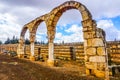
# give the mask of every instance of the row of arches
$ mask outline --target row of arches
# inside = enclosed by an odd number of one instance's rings
[[[67,10],[72,9],[76,9],[80,11],[82,16],[83,21],[84,20],[91,19],[92,21],[92,17],[90,13],[84,5],[78,2],[74,1],[69,1],[67,2],[66,2],[55,8],[49,13],[39,17],[25,25],[24,26],[21,32],[19,43],[20,44],[19,46],[23,47],[24,45],[24,39],[26,31],[29,30],[30,37],[31,47],[31,54],[34,55],[34,51],[33,47],[34,49],[34,44],[33,44],[35,40],[36,32],[37,30],[39,25],[43,22],[45,22],[46,26],[47,26],[47,30],[48,40],[50,46],[49,49],[49,53],[53,54],[53,49],[52,45],[53,47],[53,42],[55,37],[56,29],[56,25],[61,15]],[[54,58],[49,57],[52,59]],[[22,53],[22,48],[21,51]],[[18,52],[20,52],[19,50]],[[20,51],[20,48],[19,49]]]
[[[91,66],[93,66],[98,63],[104,63],[102,64],[106,66],[105,67],[103,66],[101,67],[105,69],[103,70],[102,71],[103,76],[105,76],[105,70],[107,65],[106,50],[105,51],[106,47],[105,34],[103,30],[99,28],[95,27],[97,26],[95,20],[92,19],[92,16],[88,9],[82,4],[76,1],[68,1],[66,2],[65,2],[59,6],[55,8],[49,13],[41,16],[35,19],[27,24],[24,25],[22,30],[21,33],[19,43],[18,50],[17,52],[19,57],[22,57],[24,54],[24,39],[26,31],[29,30],[31,51],[31,59],[34,59],[34,44],[36,35],[36,31],[37,31],[39,25],[43,22],[45,22],[47,30],[48,44],[49,51],[48,62],[49,65],[54,65],[54,41],[56,30],[56,25],[62,14],[66,11],[72,9],[76,9],[80,12],[82,17],[82,21],[81,21],[83,29],[84,46],[84,50],[86,57],[85,55],[86,69],[86,74],[95,74],[100,70],[91,67],[90,63],[94,64]],[[98,56],[99,52],[97,52],[97,48],[101,47],[103,51],[103,54]],[[95,59],[98,58],[104,59],[106,60],[94,62],[92,59]],[[92,51],[95,50],[95,52],[89,52]],[[97,65],[96,67],[98,67]],[[96,57],[97,56],[99,57]]]

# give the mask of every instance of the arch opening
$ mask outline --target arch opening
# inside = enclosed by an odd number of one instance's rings
[[[37,44],[47,44],[48,43],[47,34],[47,28],[45,22],[41,22],[38,27],[36,31],[36,36],[35,41],[39,43]]]
[[[54,42],[57,43],[67,43],[78,42],[82,42],[83,40],[82,26],[81,21],[81,16],[78,10],[74,9],[70,10],[69,10],[63,13],[57,23],[56,28],[56,33]]]
[[[70,9],[75,9],[79,10],[80,14],[81,12],[82,20],[83,33],[84,41],[84,48],[85,58],[86,74],[89,75],[93,74],[99,77],[101,76],[102,77],[106,77],[104,76],[108,75],[108,68],[107,61],[108,63],[106,49],[106,42],[104,32],[102,29],[96,27],[97,25],[96,26],[96,21],[94,20],[92,20],[92,16],[91,14],[86,7],[82,4],[78,2],[74,1],[68,1],[66,2],[61,5],[57,7],[51,11],[51,17],[49,18],[50,22],[50,25],[49,23],[48,27],[52,27],[52,31],[51,29],[48,33],[49,38],[50,36],[49,40],[50,44],[49,42],[49,60],[51,60],[51,63],[53,59],[54,61],[54,45],[53,47],[54,43],[53,42],[55,37],[56,31],[56,25],[62,14],[66,11]],[[99,52],[98,48],[102,48],[103,50],[102,54],[99,54],[102,52]],[[100,63],[102,67],[99,66]],[[105,71],[106,69],[106,73]]]

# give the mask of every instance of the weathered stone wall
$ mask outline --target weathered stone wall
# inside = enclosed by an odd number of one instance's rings
[[[54,48],[55,59],[58,58],[56,59],[60,58],[58,59],[71,60],[84,60],[84,50],[83,43],[68,43],[66,44],[54,44],[55,47]],[[48,45],[35,45],[34,51],[35,55],[36,56],[40,55],[45,58],[49,57],[48,56]],[[30,55],[30,45],[25,45],[24,49],[25,51],[25,55],[26,53],[29,57]],[[7,45],[13,47],[15,46],[9,45]],[[7,47],[6,50],[9,50]],[[15,47],[16,49],[18,48],[16,47]]]
[[[5,45],[0,45],[0,53],[2,53],[8,51],[13,51],[17,52],[17,50],[18,44],[6,44],[8,45],[3,44]]]
[[[108,54],[109,58],[109,62],[112,64],[120,64],[120,41],[111,41],[107,42],[107,49],[109,56]]]
[[[72,60],[82,61],[80,60],[84,61],[84,55],[85,57],[83,43],[69,43],[67,44],[55,44],[54,51],[55,57],[60,59],[69,60],[74,59]],[[112,64],[120,64],[120,41],[111,41],[107,42],[107,51],[109,55],[108,54],[109,58],[109,62]],[[48,55],[48,45],[35,45],[35,55],[38,55],[39,54],[43,56],[43,57],[47,57]],[[1,53],[5,50],[18,52],[17,51],[18,44],[9,44],[7,45],[0,45],[0,53]],[[30,47],[29,45],[25,45],[25,54],[31,55],[30,54]],[[73,57],[76,56],[75,58]]]

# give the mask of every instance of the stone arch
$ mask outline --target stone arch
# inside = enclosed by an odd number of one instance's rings
[[[27,25],[26,27],[25,25],[22,29],[20,36],[23,37],[24,37],[26,32],[28,29]]]
[[[84,26],[82,27],[89,27],[90,25],[91,29],[93,29],[93,21],[95,20],[92,20],[92,15],[91,14],[86,7],[82,4],[78,2],[74,1],[68,1],[55,8],[49,13],[50,15],[50,17],[48,19],[48,27],[47,25],[48,29],[48,33],[49,47],[49,60],[52,64],[52,61],[54,61],[54,43],[53,42],[55,37],[56,29],[56,25],[59,19],[64,12],[71,9],[75,9],[79,10],[80,14],[81,13],[83,21],[82,25]],[[95,29],[97,27],[95,26],[94,26]],[[86,24],[87,23],[89,24]]]
[[[26,31],[30,29],[25,25],[22,29],[20,36],[18,47],[17,51],[18,57],[23,58],[24,54],[24,46],[25,48],[24,44],[25,40],[24,39]]]
[[[48,60],[49,64],[53,64],[54,58],[54,42],[53,42],[55,37],[56,29],[56,25],[59,19],[63,13],[67,10],[71,9],[75,9],[79,10],[82,16],[83,35],[84,37],[84,48],[85,58],[86,74],[89,75],[93,74],[99,77],[105,77],[106,73],[105,70],[108,70],[107,60],[106,43],[104,32],[102,29],[95,27],[97,26],[96,21],[92,19],[92,16],[88,9],[82,4],[78,2],[74,1],[68,1],[55,8],[50,12],[50,16],[48,20],[49,20],[48,23],[48,31],[49,47],[49,58]]]
[[[44,15],[39,17],[33,20],[24,26],[21,32],[20,37],[18,49],[18,57],[23,57],[24,55],[24,36],[27,30],[29,30],[29,33],[30,37],[29,35],[30,41],[30,58],[31,60],[35,60],[34,55],[34,44],[36,36],[36,32],[38,28],[39,25],[43,22],[47,23],[46,22],[45,20],[46,18],[45,17],[47,14]]]
[[[34,49],[34,44],[36,36],[36,33],[39,25],[43,22],[47,23],[43,20],[41,19],[37,21],[36,21],[32,27],[30,34],[30,41],[31,45],[30,43],[31,52],[30,50],[31,53],[30,58],[31,60],[35,60],[35,59],[34,55],[35,57]],[[46,26],[46,28],[47,28],[47,27]]]
[[[88,9],[82,4],[78,2],[74,1],[68,1],[55,8],[50,12],[50,17],[49,18],[50,22],[49,20],[49,26],[53,27],[54,28],[55,28],[58,21],[61,15],[66,11],[70,9],[75,9],[79,10],[82,16],[83,21],[88,20],[92,20],[92,16]],[[48,30],[49,30],[49,29],[48,28]]]

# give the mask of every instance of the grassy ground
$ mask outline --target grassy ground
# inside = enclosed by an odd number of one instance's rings
[[[79,64],[73,61],[73,62],[67,61],[63,61],[59,62],[62,64],[58,65],[61,67],[51,67],[47,66],[46,62],[42,62],[38,61],[32,62],[28,60],[18,59],[18,58],[7,56],[9,55],[0,54],[0,80],[101,80],[103,79],[96,78],[92,76],[86,76],[85,73],[85,69],[83,65],[82,66]]]

